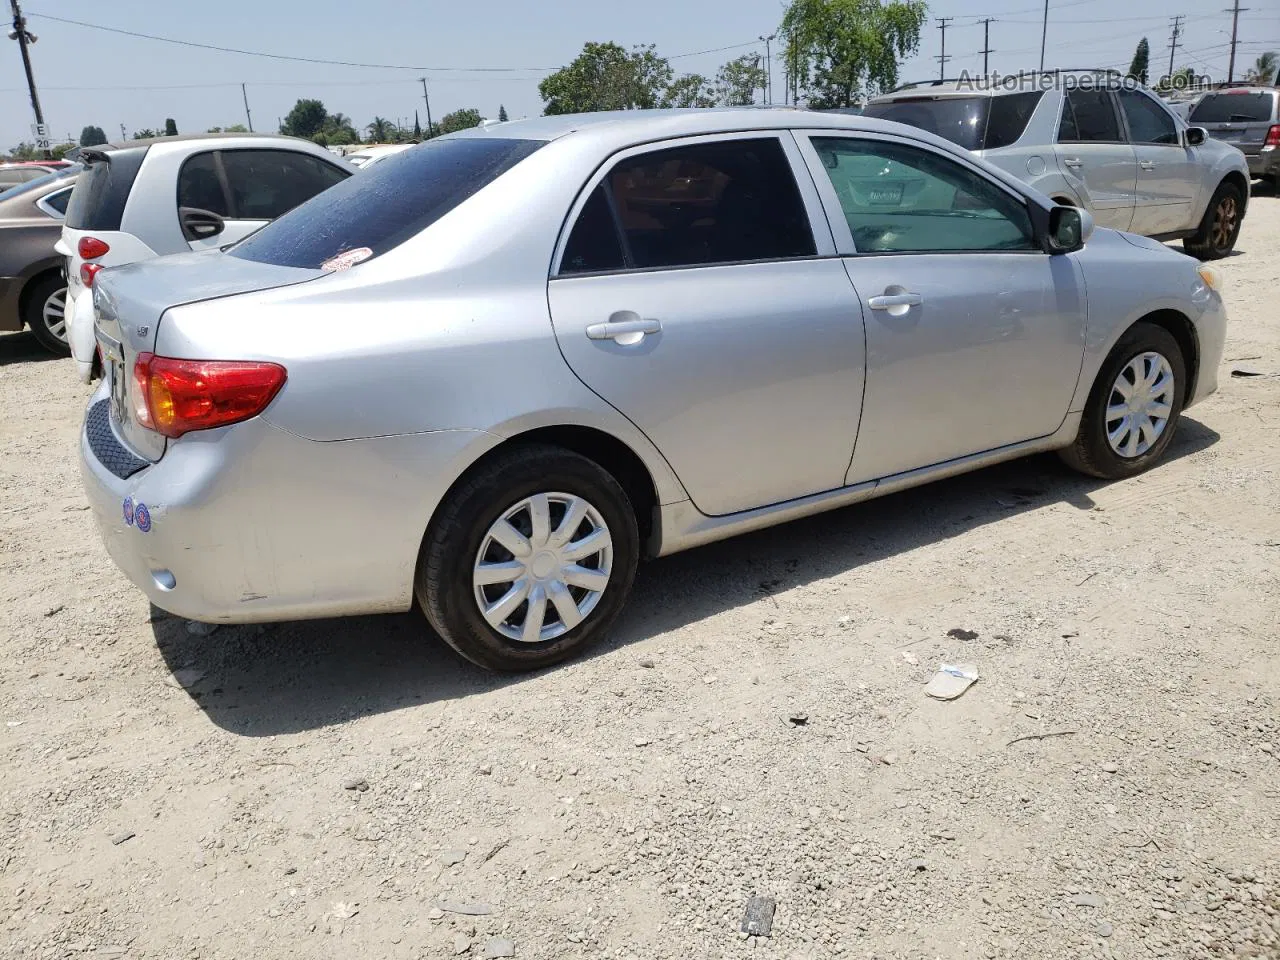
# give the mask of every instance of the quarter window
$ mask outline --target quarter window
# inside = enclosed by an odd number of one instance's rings
[[[602,182],[593,192],[585,204],[569,237],[563,256],[560,270],[562,274],[618,270],[625,267],[625,259],[616,222],[608,198],[605,186]]]
[[[1179,141],[1175,121],[1164,109],[1145,95],[1132,90],[1121,90],[1119,94],[1120,102],[1127,121],[1131,138],[1134,143],[1178,145]]]
[[[859,253],[877,253],[1036,250],[1030,217],[1025,204],[976,173],[936,153],[896,143],[843,138],[813,138],[813,145],[835,190]]]
[[[67,188],[48,195],[42,199],[42,203],[44,207],[54,210],[65,217],[68,204],[71,196],[72,188]]]
[[[1122,142],[1121,132],[1109,92],[1105,90],[1072,89],[1068,92],[1064,103],[1058,138],[1060,142]]]

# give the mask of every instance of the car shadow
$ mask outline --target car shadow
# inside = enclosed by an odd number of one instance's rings
[[[1090,494],[1110,484],[1070,472],[1051,454],[1021,459],[643,564],[631,600],[610,637],[586,654],[590,657],[611,656],[631,644],[777,593],[934,543],[1031,510],[1063,502],[1087,511],[1095,506]],[[251,626],[224,626],[207,636],[192,635],[185,621],[155,611],[152,628],[161,656],[213,723],[231,733],[253,737],[295,733],[425,703],[454,701],[523,681],[528,675],[490,674],[463,661],[429,630],[419,612]],[[1217,433],[1195,420],[1184,418],[1166,459],[1171,461],[1202,451],[1221,439]]]
[[[18,363],[52,361],[60,358],[43,347],[29,331],[24,331],[5,334],[0,334],[0,366]]]

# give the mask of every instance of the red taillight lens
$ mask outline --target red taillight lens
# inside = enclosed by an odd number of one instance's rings
[[[105,268],[102,265],[94,263],[82,263],[80,269],[80,277],[82,284],[86,287],[92,287],[94,279],[99,272]]]
[[[1280,147],[1280,124],[1270,126],[1265,141],[1264,146],[1276,147]]]
[[[87,260],[94,259],[102,256],[109,252],[110,248],[107,243],[97,238],[91,237],[81,237],[78,242],[78,253],[81,258]]]
[[[135,416],[139,423],[173,439],[188,432],[232,424],[256,416],[269,404],[286,381],[287,373],[284,367],[270,362],[189,360],[163,357],[144,352],[138,355],[133,371]]]

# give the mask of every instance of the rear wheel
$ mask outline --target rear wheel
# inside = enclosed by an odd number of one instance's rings
[[[1184,402],[1187,379],[1185,361],[1175,338],[1163,327],[1140,321],[1124,334],[1102,366],[1085,408],[1075,443],[1059,452],[1063,461],[1081,472],[1105,479],[1120,479],[1141,473],[1153,466],[1163,455],[1173,437]]]
[[[70,355],[65,314],[67,291],[66,285],[60,276],[50,275],[35,281],[23,294],[23,320],[39,343],[51,352],[63,356]]]
[[[1223,182],[1214,193],[1197,233],[1183,241],[1184,249],[1190,254],[1202,260],[1220,259],[1228,255],[1234,247],[1242,225],[1244,209],[1244,199],[1240,188],[1229,182]]]
[[[480,666],[503,671],[530,670],[556,663],[581,651],[608,631],[629,595],[638,561],[639,537],[631,502],[615,479],[592,460],[558,447],[531,445],[500,454],[452,492],[441,507],[425,540],[416,583],[416,595],[432,626],[460,654]]]

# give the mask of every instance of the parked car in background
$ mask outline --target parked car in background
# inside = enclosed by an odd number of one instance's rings
[[[1150,91],[1115,77],[1089,75],[1090,83],[1070,86],[1062,82],[1040,85],[1041,74],[1028,74],[1025,85],[983,87],[962,81],[935,81],[909,85],[869,102],[864,115],[907,123],[949,139],[1011,173],[1058,202],[1089,209],[1099,225],[1166,240],[1181,238],[1188,253],[1206,260],[1226,256],[1234,247],[1249,201],[1249,165],[1237,148],[1208,138],[1205,129],[1182,122]]]
[[[371,145],[346,156],[347,161],[362,169],[366,168],[380,161],[410,148],[415,144],[388,144],[386,145]]]
[[[67,161],[55,160],[47,161],[24,161],[0,162],[0,190],[19,184],[34,180],[56,172],[70,165]]]
[[[1280,88],[1242,85],[1237,87],[1209,92],[1202,97],[1190,113],[1190,122],[1206,129],[1211,137],[1228,143],[1243,152],[1251,176],[1266,180],[1275,188],[1280,176]]]
[[[64,355],[68,354],[65,325],[66,289],[62,260],[55,248],[61,234],[63,219],[80,167],[69,165],[56,171],[0,192],[0,331],[18,331],[25,325],[42,345],[53,352]]]
[[[351,175],[356,169],[313,142],[288,137],[237,133],[178,136],[85,148],[78,154],[85,167],[69,204],[58,251],[65,257],[69,293],[68,340],[82,380],[91,379],[95,353],[91,289],[95,275],[102,269],[173,253],[214,249],[237,241],[283,213]]]
[[[1036,451],[1055,450],[1084,473],[1113,479],[1134,476],[1161,461],[1184,409],[1215,391],[1226,327],[1215,271],[1146,238],[1094,228],[1088,211],[1062,206],[956,145],[911,127],[845,115],[769,110],[628,111],[516,121],[431,140],[320,195],[224,252],[164,258],[107,272],[94,292],[107,372],[88,409],[81,441],[82,478],[113,560],[160,607],[195,620],[237,622],[407,610],[417,601],[442,637],[475,663],[505,671],[541,667],[575,653],[606,632],[624,605],[641,555],[663,555]]]

